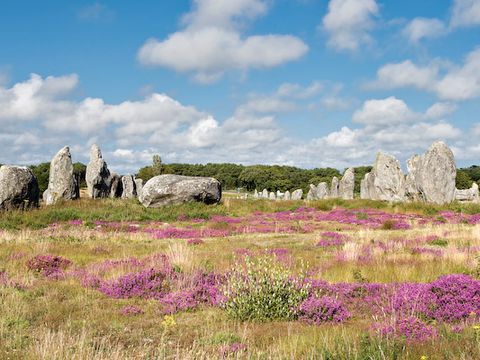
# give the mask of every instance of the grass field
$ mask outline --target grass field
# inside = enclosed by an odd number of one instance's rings
[[[444,207],[421,204],[390,204],[381,202],[328,200],[308,203],[238,200],[227,197],[219,206],[190,204],[159,209],[145,209],[135,201],[109,200],[84,200],[66,203],[25,213],[11,212],[0,214],[0,359],[191,359],[233,358],[260,359],[480,359],[480,206],[456,203]]]

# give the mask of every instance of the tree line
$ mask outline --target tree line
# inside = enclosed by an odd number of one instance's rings
[[[214,177],[221,182],[223,189],[229,190],[240,189],[250,191],[267,189],[269,191],[281,191],[302,189],[307,193],[310,184],[318,185],[321,181],[330,184],[333,177],[341,178],[342,174],[339,170],[332,168],[303,169],[290,166],[268,165],[257,165],[247,166],[229,163],[188,164],[178,163],[164,164],[157,154],[150,166],[142,167],[135,176],[146,181],[155,176],[163,174],[172,174],[190,176]],[[480,166],[473,166],[457,170],[456,184],[458,189],[470,188],[473,182],[480,183]],[[50,163],[45,163],[29,166],[37,178],[41,192],[45,191],[48,185]],[[360,193],[360,182],[366,173],[372,170],[372,166],[355,167],[355,193]],[[80,180],[80,186],[85,188],[86,165],[78,162],[74,164],[74,175]]]

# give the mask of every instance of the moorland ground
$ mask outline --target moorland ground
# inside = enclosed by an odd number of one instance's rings
[[[8,212],[0,215],[0,359],[174,359],[249,358],[258,359],[480,359],[480,264],[480,206],[455,203],[444,207],[424,204],[390,204],[382,202],[329,200],[312,202],[241,200],[226,197],[218,206],[191,204],[146,210],[135,201],[111,199],[68,202],[29,212]]]

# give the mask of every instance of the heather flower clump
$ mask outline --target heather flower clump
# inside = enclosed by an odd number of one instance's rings
[[[312,296],[302,302],[298,308],[298,316],[299,320],[312,324],[318,325],[325,322],[343,322],[348,319],[351,315],[341,301],[331,297],[326,296],[320,297]]]
[[[45,255],[38,255],[28,260],[26,265],[28,269],[49,278],[59,278],[63,276],[63,271],[71,265],[71,261],[63,257],[54,255],[47,254]]]

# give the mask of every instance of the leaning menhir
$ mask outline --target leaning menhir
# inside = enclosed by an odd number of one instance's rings
[[[39,201],[39,189],[37,180],[30,168],[4,165],[0,169],[0,210],[26,210],[32,208],[38,207]]]
[[[74,176],[73,170],[73,166],[69,147],[64,147],[55,155],[51,162],[50,166],[49,181],[47,190],[43,194],[43,199],[47,205],[55,204],[58,201],[62,199],[66,200],[79,199],[79,188]]]
[[[110,172],[108,169],[107,165],[102,156],[101,150],[99,148],[96,144],[92,144],[90,152],[90,161],[87,166],[86,171],[86,175],[87,193],[89,197],[94,198],[104,198],[110,195],[111,180]]]
[[[199,177],[194,177],[175,175],[160,175],[151,179],[145,184],[139,197],[139,201],[146,207],[160,207],[171,204],[175,204],[194,201],[201,202],[208,204],[214,204],[220,202],[221,198],[221,185],[219,181],[213,178]]]

